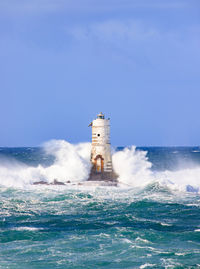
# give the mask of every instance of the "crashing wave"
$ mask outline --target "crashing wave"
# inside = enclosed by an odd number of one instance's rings
[[[45,143],[43,148],[46,154],[54,156],[54,161],[52,165],[45,167],[41,164],[36,167],[29,166],[12,159],[1,160],[0,165],[0,185],[11,187],[22,187],[33,184],[36,182],[41,181],[50,184],[54,183],[57,180],[62,183],[68,182],[75,183],[83,182],[87,180],[91,169],[90,159],[91,143],[81,143],[75,145],[63,140],[54,140]],[[151,170],[152,164],[147,157],[147,152],[141,150],[137,150],[135,146],[119,151],[113,153],[112,158],[114,170],[119,176],[118,180],[120,186],[127,186],[133,188],[149,188],[177,190],[198,193],[200,190],[200,168],[186,168],[181,170],[173,171],[168,170],[160,172],[154,172]]]

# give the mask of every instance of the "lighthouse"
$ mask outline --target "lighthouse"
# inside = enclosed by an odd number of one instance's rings
[[[92,140],[91,157],[91,161],[92,167],[88,181],[108,181],[117,182],[117,175],[114,173],[113,168],[111,155],[110,140],[110,119],[105,119],[104,113],[100,112],[102,113],[98,114],[96,119],[91,122],[89,126],[93,127],[92,128]]]

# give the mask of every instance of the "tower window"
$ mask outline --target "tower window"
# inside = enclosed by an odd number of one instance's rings
[[[96,135],[99,137],[100,135],[101,134]]]

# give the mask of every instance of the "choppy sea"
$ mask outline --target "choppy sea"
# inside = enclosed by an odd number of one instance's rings
[[[31,268],[114,268],[200,268],[200,147],[169,147],[150,147],[142,148],[130,147],[113,149],[113,165],[119,176],[119,187],[108,187],[82,186],[78,184],[86,179],[90,169],[89,157],[90,153],[90,143],[84,143],[77,145],[72,145],[65,141],[50,141],[40,148],[0,148],[0,268],[26,269]],[[42,180],[50,183],[55,179],[72,182],[64,186],[42,185],[32,185],[35,181]]]

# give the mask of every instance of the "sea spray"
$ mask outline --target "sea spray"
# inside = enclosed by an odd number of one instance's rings
[[[136,146],[132,146],[121,151],[115,152],[112,157],[113,161],[113,166],[115,171],[119,176],[118,181],[123,184],[132,186],[137,187],[141,187],[146,185],[152,181],[153,179],[153,174],[151,170],[150,169],[152,166],[151,162],[149,162],[147,156],[147,152],[145,151],[136,150]]]
[[[123,184],[132,187],[140,187],[142,188],[148,185],[155,184],[161,188],[165,187],[173,191],[185,191],[198,193],[200,189],[200,167],[195,167],[191,168],[191,161],[189,164],[190,168],[183,168],[179,170],[175,171],[171,171],[167,170],[159,172],[151,170],[153,164],[148,160],[146,151],[138,150],[133,146],[129,148],[125,148],[121,151],[115,152],[113,155],[113,165],[116,172],[119,176],[118,181]]]
[[[69,142],[62,140],[53,140],[44,144],[44,148],[47,154],[51,154],[55,157],[55,161],[53,165],[44,169],[43,174],[45,178],[47,178],[48,182],[56,179],[63,182],[69,181],[78,182],[86,180],[88,178],[91,166],[90,161],[90,155],[91,145],[90,143],[70,144]]]
[[[58,180],[62,182],[70,181],[71,182],[78,182],[86,180],[88,178],[90,170],[90,143],[71,144],[66,141],[62,140],[52,140],[44,144],[43,149],[47,155],[51,155],[54,157],[54,161],[52,165],[46,167],[40,164],[36,167],[28,166],[23,163],[13,159],[5,159],[0,162],[0,185],[11,187],[22,187],[35,182],[42,181],[49,183],[51,183],[55,180]]]
[[[154,176],[159,183],[163,186],[166,186],[172,190],[182,191],[195,192],[199,192],[200,182],[200,167],[195,167],[197,168],[187,168],[175,171],[166,171],[155,173]]]
[[[34,178],[36,178],[40,177],[40,166],[38,166],[38,168],[31,167],[29,166],[12,159],[4,159],[4,161],[1,160],[0,165],[0,185],[6,186],[9,187],[21,187],[25,186],[34,182]]]
[[[87,180],[90,172],[91,166],[90,162],[91,144],[89,143],[71,144],[69,142],[62,140],[52,140],[44,144],[42,150],[44,152],[43,157],[48,158],[50,155],[54,161],[47,165],[43,163],[38,154],[38,160],[39,164],[36,166],[32,166],[19,161],[13,157],[12,158],[1,154],[0,163],[0,185],[8,187],[26,187],[31,185],[35,182],[42,181],[49,183],[53,183],[55,179],[61,182],[71,181],[71,183],[80,182]],[[152,170],[152,164],[147,157],[147,151],[139,150],[134,146],[121,150],[119,151],[114,151],[112,157],[114,170],[119,176],[119,186],[127,186],[133,188],[144,188],[148,186],[158,186],[155,188],[163,187],[173,191],[184,191],[198,193],[200,185],[200,166],[198,166],[191,168],[191,162],[189,168],[180,168],[174,171],[167,170],[161,171]],[[160,159],[160,163],[164,160]]]

